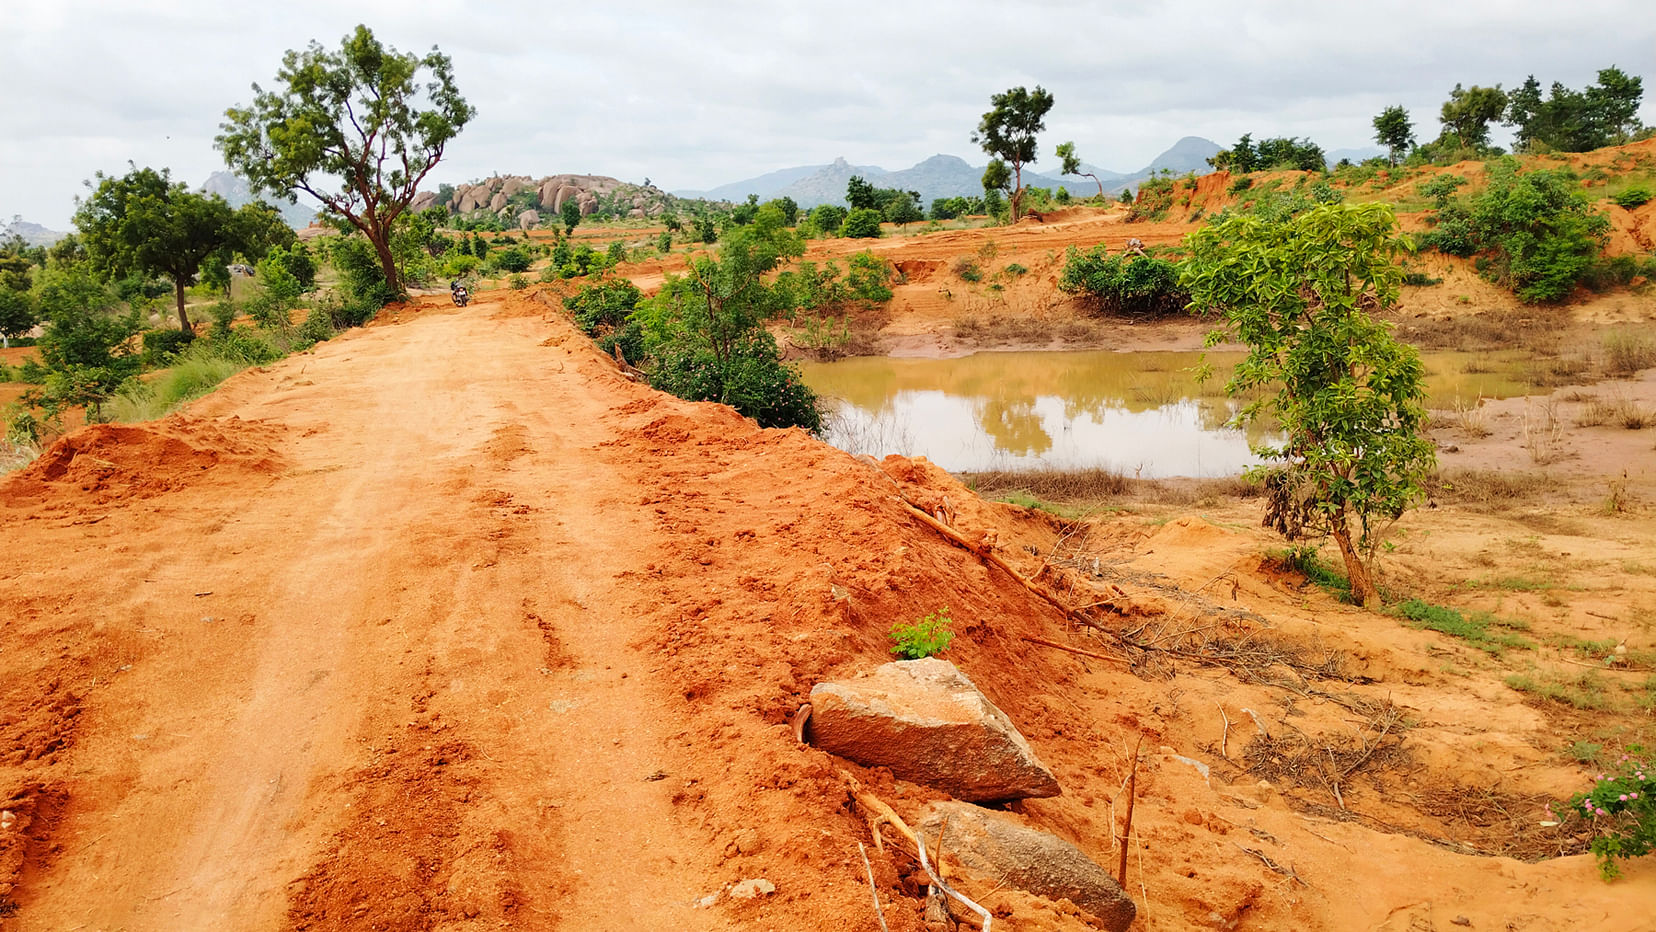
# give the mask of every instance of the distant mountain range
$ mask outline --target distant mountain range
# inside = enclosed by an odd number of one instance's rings
[[[318,216],[315,210],[302,204],[290,203],[284,198],[261,196],[256,197],[247,181],[228,171],[217,171],[210,175],[200,188],[203,193],[220,195],[233,207],[239,207],[257,200],[263,200],[275,206],[289,225],[295,229],[304,229]]]
[[[50,246],[63,238],[67,233],[50,230],[41,225],[23,220],[19,217],[15,217],[0,233],[0,238],[8,238],[14,235],[19,236],[30,246]]]
[[[937,198],[981,194],[984,166],[975,166],[956,156],[938,154],[900,171],[888,171],[880,167],[852,165],[841,157],[828,164],[787,168],[702,191],[676,191],[677,196],[737,202],[752,194],[763,200],[787,196],[806,209],[825,203],[844,204],[847,181],[855,174],[877,187],[919,191],[924,206]],[[1095,174],[1108,195],[1136,186],[1154,172],[1167,169],[1179,174],[1193,171],[1201,175],[1212,170],[1205,160],[1221,150],[1217,144],[1199,137],[1184,137],[1138,172],[1122,173],[1083,163],[1083,171]],[[1078,196],[1097,192],[1092,179],[1081,176],[1060,176],[1027,170],[1023,174],[1024,185],[1052,188],[1063,186]]]

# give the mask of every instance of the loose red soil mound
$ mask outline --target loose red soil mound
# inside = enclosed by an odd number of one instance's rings
[[[1261,562],[1255,537],[1203,519],[1083,525],[981,500],[925,460],[852,458],[797,430],[760,430],[720,405],[684,403],[631,382],[545,304],[520,294],[485,293],[464,312],[431,301],[228,384],[181,417],[142,427],[86,431],[27,474],[0,481],[10,563],[0,589],[0,793],[25,827],[0,840],[7,929],[877,929],[858,844],[871,841],[840,780],[846,768],[906,817],[938,794],[795,743],[789,721],[814,684],[890,660],[888,629],[947,606],[957,625],[951,658],[1015,721],[1064,786],[1064,796],[1015,804],[1024,816],[1112,865],[1133,741],[1144,738],[1128,884],[1145,929],[1442,927],[1462,913],[1481,929],[1521,916],[1530,928],[1635,928],[1601,921],[1625,908],[1641,921],[1656,902],[1651,870],[1635,865],[1622,887],[1604,888],[1583,856],[1534,864],[1465,854],[1460,842],[1494,852],[1513,837],[1409,801],[1428,785],[1463,785],[1515,760],[1539,717],[1509,700],[1436,690],[1409,633],[1305,591]],[[1344,802],[1287,769],[1262,787],[1257,770],[1304,749],[1259,742],[1250,713],[1277,737],[1334,735]],[[871,853],[879,901],[893,932],[924,930],[918,865],[889,849]],[[1073,908],[1002,890],[983,893],[999,929],[1087,929]],[[1246,667],[1181,665],[1194,637],[1308,647]],[[1096,638],[1002,569],[918,520],[912,508],[934,514],[1111,633]],[[1366,724],[1394,702],[1410,711],[1419,760]],[[1506,778],[1525,803],[1575,775],[1538,766]],[[774,895],[733,901],[726,891],[749,877],[774,883]],[[1115,662],[1067,653],[1029,638],[1119,656]],[[1470,740],[1467,721],[1496,748],[1452,753]],[[1313,647],[1352,655],[1337,672]],[[1351,755],[1352,734],[1374,743],[1374,755]]]

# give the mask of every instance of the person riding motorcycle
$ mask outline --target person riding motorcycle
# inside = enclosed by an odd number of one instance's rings
[[[457,307],[465,307],[469,300],[469,292],[465,285],[458,280],[451,280],[451,299]]]

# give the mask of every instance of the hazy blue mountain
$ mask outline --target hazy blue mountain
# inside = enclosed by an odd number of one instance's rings
[[[928,207],[935,198],[980,194],[984,165],[974,165],[954,155],[938,154],[900,171],[888,171],[877,166],[852,165],[842,157],[823,165],[797,166],[702,191],[677,191],[678,196],[738,202],[755,193],[762,201],[787,195],[805,209],[826,203],[844,204],[847,180],[855,174],[877,187],[919,191],[923,205]],[[1205,160],[1221,149],[1215,143],[1199,137],[1185,137],[1138,172],[1123,173],[1082,162],[1082,168],[1096,175],[1108,195],[1136,185],[1152,173],[1165,167],[1180,175],[1193,170],[1202,175],[1212,170]],[[1023,172],[1024,185],[1056,189],[1061,185],[1078,197],[1097,193],[1092,180],[1083,176],[1060,176],[1057,158],[1048,156]]]
[[[29,246],[49,246],[64,238],[67,233],[48,229],[41,225],[23,220],[19,217],[15,217],[0,233],[0,237],[8,238],[13,235],[20,236]]]
[[[287,202],[285,198],[264,197],[256,198],[247,181],[228,171],[218,171],[209,176],[200,188],[203,193],[220,195],[233,207],[239,207],[258,199],[264,200],[277,208],[290,227],[297,229],[306,228],[316,217],[316,211],[305,205]]]

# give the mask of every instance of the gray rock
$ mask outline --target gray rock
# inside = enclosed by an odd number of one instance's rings
[[[541,220],[539,213],[535,210],[531,209],[526,209],[517,215],[516,219],[516,223],[519,228],[523,230],[528,230],[533,228],[539,224]]]
[[[1008,717],[984,696],[952,663],[934,658],[886,663],[869,675],[852,680],[820,683],[811,692],[813,745],[863,765],[888,767],[898,778],[939,788],[964,801],[986,801],[1058,796],[1062,791],[1053,774],[1038,758]]]
[[[508,197],[503,193],[495,193],[491,199],[488,206],[491,211],[499,211],[508,206]]]
[[[1016,816],[954,801],[933,803],[926,811],[916,831],[930,845],[935,846],[940,829],[947,818],[943,849],[946,857],[953,856],[964,869],[992,883],[1000,883],[1054,901],[1065,898],[1097,918],[1110,932],[1122,932],[1132,924],[1137,907],[1108,872],[1077,847],[1049,833],[1024,825]]]

